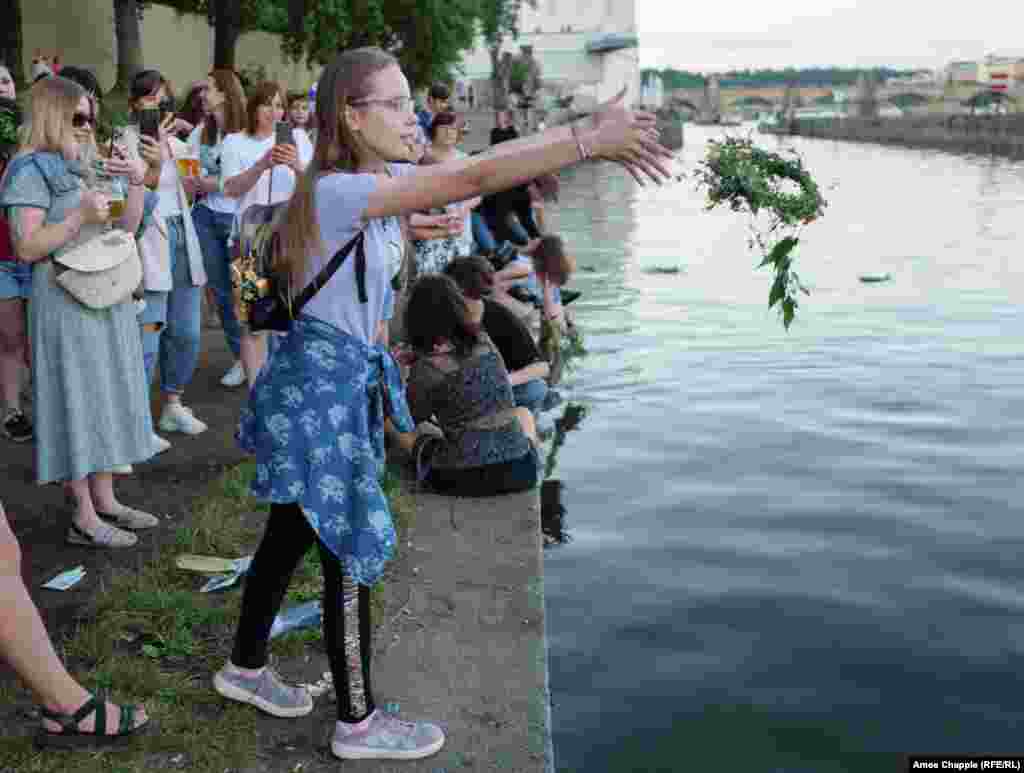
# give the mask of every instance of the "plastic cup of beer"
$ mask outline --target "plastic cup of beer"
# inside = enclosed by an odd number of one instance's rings
[[[192,178],[199,177],[200,173],[200,162],[198,158],[189,156],[176,158],[176,162],[179,175],[184,178]]]

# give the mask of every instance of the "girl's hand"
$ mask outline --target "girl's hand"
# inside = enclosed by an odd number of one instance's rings
[[[271,170],[277,164],[276,157],[277,146],[273,146],[265,153],[257,163],[257,166],[263,171]]]
[[[296,148],[293,144],[284,144],[275,146],[272,150],[275,164],[281,164],[290,168],[295,172],[299,174],[302,170]]]
[[[180,179],[183,187],[186,193],[191,196],[204,192],[200,178],[190,177],[185,177]]]
[[[640,172],[658,184],[672,176],[664,161],[673,157],[671,152],[659,144],[655,115],[642,111],[632,111],[624,105],[626,90],[625,86],[616,97],[599,108],[593,116],[593,131],[590,133],[595,157],[618,163],[624,166],[640,185],[644,185]]]
[[[101,224],[106,222],[109,218],[109,198],[105,195],[96,191],[91,190],[87,190],[82,193],[79,206],[82,216],[83,223],[88,224]]]
[[[184,119],[179,117],[175,117],[172,128],[173,134],[178,135],[184,133],[190,133],[194,130],[194,125]]]
[[[159,129],[159,135],[162,142],[166,141],[168,137],[175,136],[175,128],[176,120],[175,116],[171,114],[166,114],[162,120]]]
[[[146,164],[142,159],[129,159],[114,157],[106,160],[104,166],[106,172],[113,176],[123,176],[128,178],[133,185],[141,185],[145,176]]]
[[[164,154],[163,143],[157,141],[150,137],[144,135],[140,135],[139,140],[139,154],[149,168],[157,168],[161,167],[164,161]]]

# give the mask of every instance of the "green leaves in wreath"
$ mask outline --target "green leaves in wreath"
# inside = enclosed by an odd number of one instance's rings
[[[729,137],[720,141],[711,141],[705,160],[698,167],[697,176],[698,186],[706,189],[709,210],[725,204],[734,212],[747,212],[752,220],[752,246],[757,246],[765,256],[757,268],[772,266],[775,276],[769,295],[769,309],[778,305],[784,326],[787,330],[795,317],[798,293],[810,294],[792,267],[793,251],[799,243],[798,232],[822,215],[827,204],[815,182],[804,167],[801,158],[793,152],[786,157],[757,148],[750,139]]]

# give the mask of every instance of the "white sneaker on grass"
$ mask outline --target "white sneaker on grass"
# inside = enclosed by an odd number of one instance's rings
[[[194,416],[191,409],[178,402],[172,402],[165,405],[158,426],[163,432],[179,432],[190,435],[197,435],[207,430],[208,426]]]
[[[241,361],[236,361],[220,380],[221,385],[225,387],[232,388],[241,386],[246,380],[245,372]]]
[[[170,442],[154,433],[152,436],[152,444],[154,451],[154,456],[161,454],[167,451],[172,447]]]
[[[445,737],[441,728],[429,722],[412,722],[400,720],[395,716],[378,709],[357,725],[337,722],[331,745],[332,753],[340,759],[387,759],[408,760],[424,758],[437,753],[444,745]]]

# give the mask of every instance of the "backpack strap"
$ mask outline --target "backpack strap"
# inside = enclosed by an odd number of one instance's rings
[[[353,249],[357,249],[356,262],[357,283],[359,291],[359,298],[361,303],[367,303],[365,284],[366,261],[364,244],[365,238],[365,231],[361,229],[351,240],[336,252],[327,265],[323,267],[317,275],[295,298],[292,305],[292,318],[297,317],[301,310],[330,279],[345,261]]]

